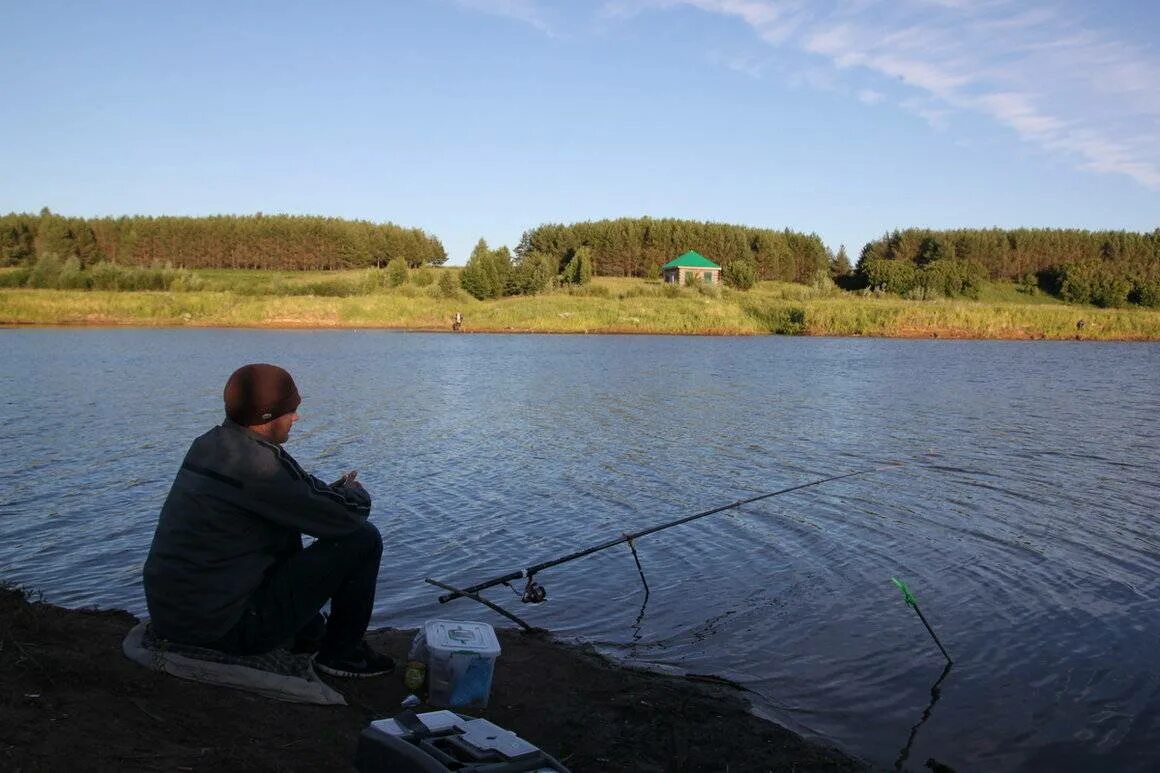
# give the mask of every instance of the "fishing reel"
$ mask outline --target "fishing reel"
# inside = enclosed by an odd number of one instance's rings
[[[529,576],[521,598],[523,603],[537,604],[545,601],[547,596],[546,589],[541,585],[535,582],[531,576]]]

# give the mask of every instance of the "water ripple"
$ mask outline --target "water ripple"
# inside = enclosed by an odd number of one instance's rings
[[[713,507],[826,476],[900,461],[903,465],[743,506],[637,540],[636,547],[650,590],[647,603],[636,564],[625,545],[541,572],[549,602],[527,607],[503,586],[488,594],[528,619],[629,661],[735,679],[751,690],[759,712],[887,766],[906,748],[909,762],[933,757],[960,770],[1155,770],[1160,739],[1160,670],[1150,652],[1160,634],[1160,448],[1154,387],[1160,380],[1160,348],[1154,345],[753,338],[460,336],[351,331],[19,330],[0,336],[6,367],[0,379],[0,578],[31,585],[59,604],[121,606],[143,614],[140,574],[158,509],[189,440],[219,420],[221,382],[242,361],[279,361],[294,372],[305,400],[289,451],[326,480],[355,467],[373,496],[386,548],[373,623],[402,626],[449,615],[507,625],[490,611],[461,600],[440,606],[426,576],[466,585]],[[920,723],[944,664],[929,634],[889,580],[903,578],[956,661],[928,718]]]

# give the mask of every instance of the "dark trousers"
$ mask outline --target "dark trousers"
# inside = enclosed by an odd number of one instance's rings
[[[377,528],[368,523],[356,531],[343,537],[316,540],[312,545],[287,557],[270,571],[262,585],[251,597],[241,619],[222,639],[209,646],[236,654],[260,654],[290,642],[320,623],[319,611],[329,601],[331,610],[318,651],[329,654],[346,652],[360,643],[371,618],[382,551],[382,538]]]

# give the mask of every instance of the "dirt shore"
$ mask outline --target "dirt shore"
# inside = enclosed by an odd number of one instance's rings
[[[344,707],[318,707],[279,702],[244,692],[186,681],[147,670],[123,657],[120,641],[137,620],[126,612],[114,610],[69,610],[43,603],[30,603],[21,591],[0,587],[0,769],[11,771],[104,770],[350,770],[359,733],[371,720],[395,715],[408,692],[398,675],[366,680],[332,680],[351,705]],[[620,667],[583,648],[504,629],[489,707],[476,712],[541,747],[575,771],[867,771],[865,764],[752,715],[743,691],[729,685]],[[404,654],[411,631],[381,630],[369,637],[375,645],[399,659]]]

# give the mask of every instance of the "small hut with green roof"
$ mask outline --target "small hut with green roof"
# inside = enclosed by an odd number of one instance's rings
[[[690,250],[671,260],[661,267],[663,278],[666,283],[684,284],[687,277],[693,277],[702,281],[706,284],[719,284],[721,267],[717,264],[695,251]]]

